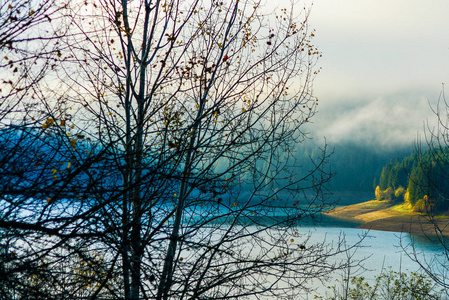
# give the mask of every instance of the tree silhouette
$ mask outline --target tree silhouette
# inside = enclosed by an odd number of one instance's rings
[[[38,88],[28,95],[37,109],[21,115],[26,125],[39,120],[39,126],[7,127],[17,143],[6,142],[4,175],[3,201],[0,224],[9,240],[5,248],[7,265],[27,258],[33,265],[33,281],[19,269],[6,268],[5,272],[20,277],[24,290],[15,294],[26,299],[26,290],[35,290],[59,299],[81,298],[148,299],[208,299],[243,298],[248,296],[285,297],[306,290],[309,279],[325,278],[332,271],[348,264],[328,260],[332,256],[347,250],[342,240],[333,248],[324,242],[316,244],[309,242],[309,235],[298,228],[300,219],[319,213],[330,205],[325,202],[326,184],[332,175],[326,170],[327,155],[325,146],[304,177],[296,175],[295,148],[308,137],[302,130],[315,114],[317,100],[312,94],[312,82],[319,69],[315,68],[316,59],[321,55],[311,41],[315,33],[308,28],[308,9],[285,9],[266,15],[258,3],[249,1],[212,2],[192,1],[124,1],[73,2],[62,7],[59,24],[65,24],[64,35],[58,37],[49,71]],[[16,149],[24,145],[20,155]]]

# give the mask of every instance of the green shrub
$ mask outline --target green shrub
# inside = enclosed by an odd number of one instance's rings
[[[434,285],[432,281],[427,275],[415,272],[406,273],[393,271],[390,267],[386,270],[383,270],[381,274],[375,278],[374,284],[368,283],[363,276],[352,277],[351,279],[344,279],[340,288],[339,286],[329,287],[331,294],[327,293],[325,297],[319,296],[314,297],[317,299],[342,300],[363,300],[367,299],[384,300],[398,299],[431,300],[441,299],[444,290],[438,291],[434,289]]]
[[[404,196],[406,192],[406,190],[401,186],[400,186],[395,190],[394,195],[397,200],[401,200],[402,201],[404,200]]]
[[[384,198],[388,200],[393,200],[394,198],[394,191],[392,187],[388,187],[383,193],[384,194]]]

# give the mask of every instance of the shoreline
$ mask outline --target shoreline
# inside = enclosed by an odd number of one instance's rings
[[[403,203],[399,204],[388,201],[382,201],[373,200],[365,202],[346,206],[339,207],[323,213],[346,221],[357,221],[363,223],[356,228],[364,229],[407,233],[436,236],[437,235],[434,224],[430,220],[425,214],[413,212],[407,204]],[[439,226],[445,236],[449,236],[449,216],[438,216],[433,219]]]

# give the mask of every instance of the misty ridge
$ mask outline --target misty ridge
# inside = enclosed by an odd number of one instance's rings
[[[329,190],[333,192],[342,192],[347,191],[369,193],[370,200],[374,198],[374,189],[383,168],[391,159],[407,157],[413,151],[414,147],[413,143],[406,145],[398,145],[384,149],[380,148],[373,148],[372,146],[361,143],[351,142],[341,142],[339,143],[328,143],[327,150],[330,154],[327,163],[328,170],[333,173],[333,177],[329,184]],[[316,140],[312,140],[306,145],[298,147],[297,158],[301,161],[300,165],[304,166],[303,171],[305,171],[312,166],[311,160],[318,158],[321,152],[321,147]]]
[[[327,153],[331,154],[327,160],[329,169],[334,175],[328,188],[334,192],[353,191],[371,193],[370,199],[374,199],[374,190],[378,182],[383,167],[392,160],[404,158],[416,150],[418,144],[424,141],[426,129],[434,128],[437,122],[433,109],[438,98],[439,90],[416,90],[412,88],[401,92],[380,94],[353,95],[343,99],[339,96],[325,95],[325,106],[321,107],[311,124],[307,126],[310,139],[298,146],[297,158],[306,166],[311,157],[318,158],[321,153],[319,149],[326,145]]]

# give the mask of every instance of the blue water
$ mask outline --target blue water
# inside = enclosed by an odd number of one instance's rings
[[[364,236],[363,240],[360,248],[356,249],[352,259],[359,260],[363,260],[362,264],[364,268],[353,268],[351,271],[351,276],[363,276],[369,284],[373,284],[376,277],[380,275],[382,271],[390,269],[397,272],[421,272],[419,265],[410,258],[406,252],[411,253],[412,248],[410,243],[412,238],[414,242],[413,244],[418,255],[422,261],[443,257],[444,251],[440,245],[431,241],[423,236],[413,236],[398,232],[372,231],[354,228],[334,227],[336,226],[326,227],[324,223],[319,226],[303,226],[302,230],[309,230],[312,235],[311,242],[321,243],[324,239],[328,242],[336,242],[343,234],[348,245],[355,244]],[[328,286],[341,285],[342,278],[345,274],[336,272],[332,274]],[[314,283],[313,286],[317,288],[317,294],[324,296],[326,292],[331,291],[320,283]],[[337,260],[346,259],[345,256],[331,258]],[[313,295],[309,295],[308,299],[313,299]],[[332,225],[337,225],[335,221]]]

